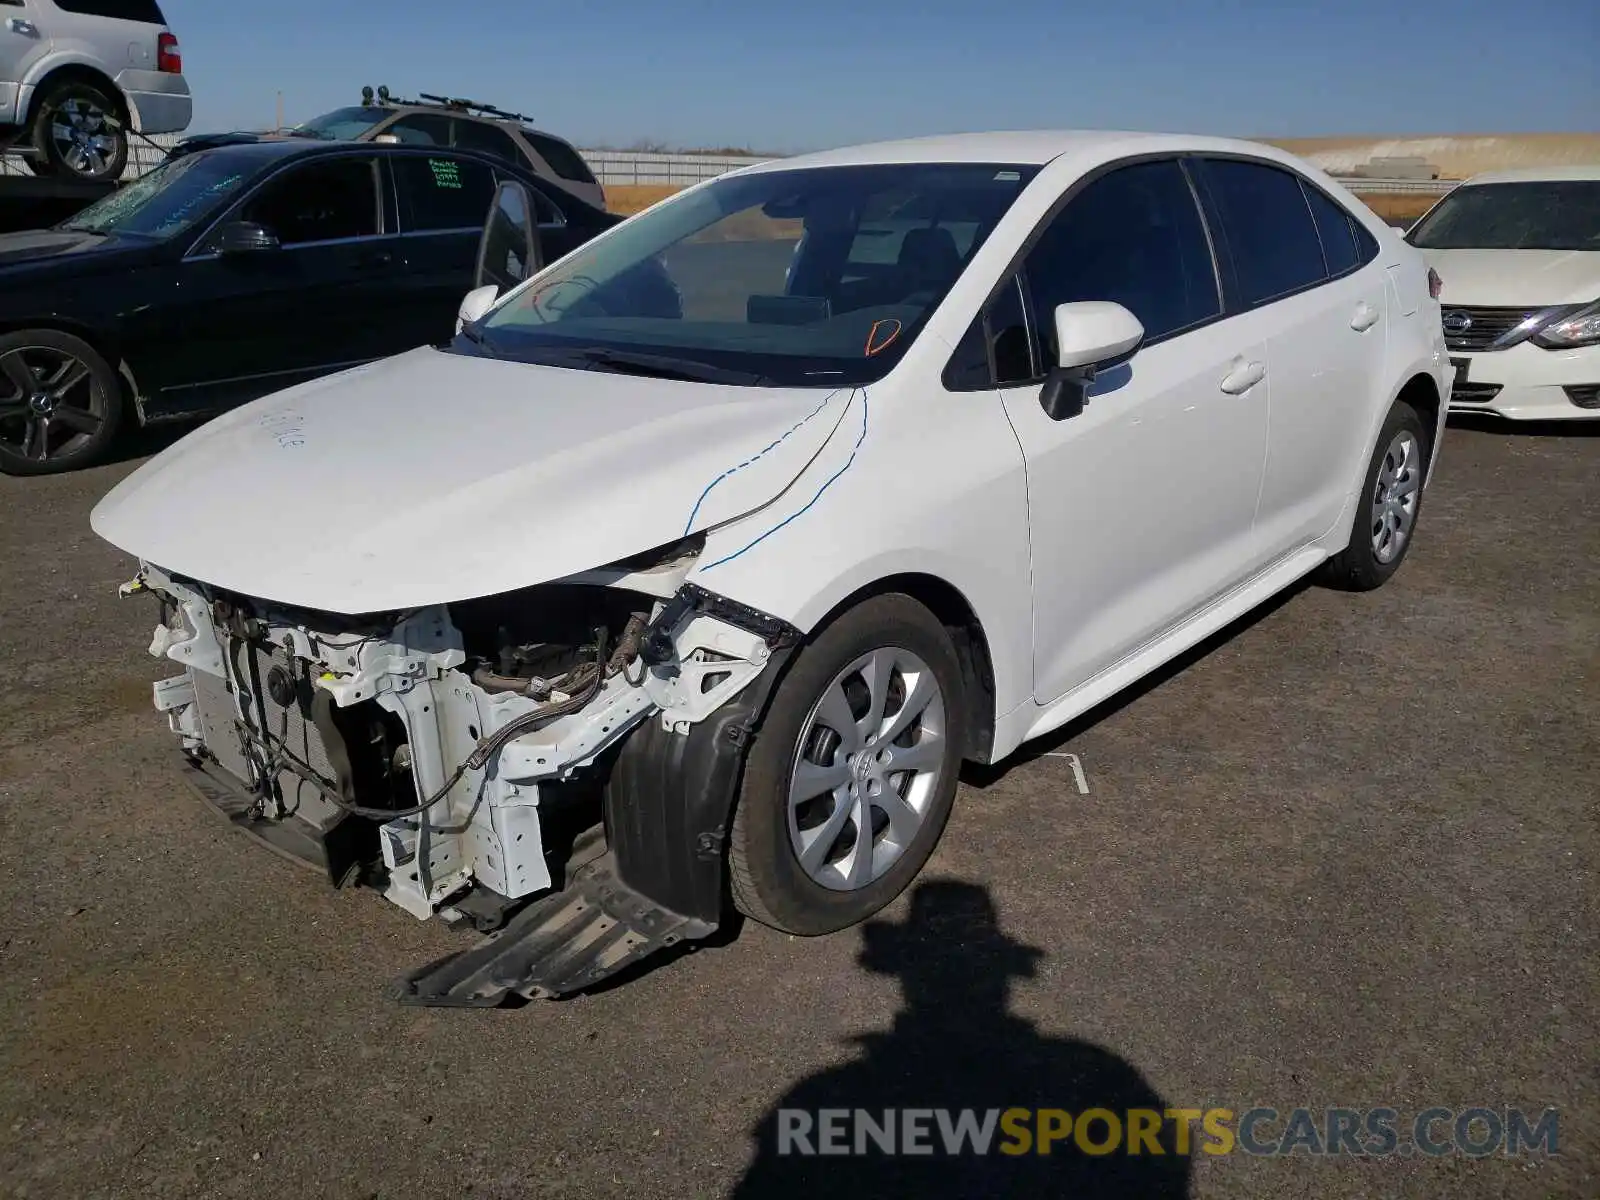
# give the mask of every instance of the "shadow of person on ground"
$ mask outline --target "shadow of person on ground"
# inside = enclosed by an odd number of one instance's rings
[[[1011,940],[999,929],[992,900],[984,887],[949,880],[924,882],[913,894],[905,924],[874,921],[864,926],[860,963],[866,970],[900,977],[906,1003],[890,1030],[852,1039],[862,1052],[856,1061],[801,1081],[756,1125],[757,1157],[732,1194],[738,1198],[918,1196],[1140,1197],[1149,1200],[1187,1196],[1190,1163],[1175,1153],[1175,1124],[1161,1121],[1160,1153],[1126,1154],[1126,1136],[1112,1153],[1090,1156],[1077,1147],[1071,1134],[1051,1143],[1049,1155],[1037,1153],[1038,1109],[1063,1110],[1074,1118],[1090,1108],[1109,1109],[1125,1127],[1129,1109],[1164,1114],[1165,1102],[1133,1067],[1112,1053],[1087,1042],[1043,1036],[1031,1023],[1006,1012],[1011,980],[1032,977],[1043,951]],[[947,1110],[946,1122],[954,1132],[965,1109],[978,1129],[995,1113],[987,1153],[972,1153],[970,1141],[950,1155],[936,1110],[922,1119],[924,1154],[902,1153],[907,1109]],[[875,1127],[862,1131],[860,1154],[853,1111],[827,1125],[849,1154],[824,1155],[824,1110],[865,1110]],[[1108,1126],[1098,1119],[1087,1126],[1091,1148],[1106,1143]],[[896,1154],[880,1151],[878,1128],[890,1129]],[[1005,1122],[1032,1134],[1025,1153],[1014,1152],[1021,1143]],[[1033,1110],[1024,1118],[1002,1116],[1014,1107]],[[784,1135],[806,1131],[808,1140]]]

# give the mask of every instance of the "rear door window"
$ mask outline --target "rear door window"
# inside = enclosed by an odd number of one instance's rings
[[[1043,344],[1045,364],[1056,361],[1054,311],[1059,304],[1097,300],[1117,302],[1130,310],[1144,326],[1147,342],[1173,335],[1221,315],[1222,307],[1214,264],[1203,220],[1181,165],[1169,160],[1122,166],[1088,184],[1052,220],[1028,256],[1025,267],[1033,310]]]
[[[1215,159],[1201,163],[1211,197],[1220,212],[1243,306],[1252,307],[1323,282],[1327,274],[1317,227],[1298,176],[1278,167],[1258,162]]]
[[[478,230],[483,226],[493,199],[496,183],[492,169],[487,164],[451,155],[402,154],[392,158],[403,228],[406,232],[424,232]]]
[[[509,135],[497,127],[479,122],[457,119],[455,123],[455,145],[461,148],[486,153],[509,163],[518,163],[524,160]]]

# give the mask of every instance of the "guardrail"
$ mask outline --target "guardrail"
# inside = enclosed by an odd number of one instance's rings
[[[686,187],[748,165],[774,160],[770,157],[585,149],[580,151],[603,186],[644,185]],[[1386,179],[1334,175],[1346,187],[1355,193],[1443,195],[1454,188],[1459,180]],[[129,160],[122,179],[134,179],[158,165],[167,151],[182,135],[160,135],[150,138],[136,138],[130,147]],[[0,175],[30,174],[27,165],[20,157],[0,156]]]

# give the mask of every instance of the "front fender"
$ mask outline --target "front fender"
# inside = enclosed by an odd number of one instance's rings
[[[875,407],[865,390],[858,392],[832,439],[784,494],[763,509],[712,530],[688,580],[702,587],[783,620],[808,634],[848,598],[884,580],[903,575],[930,576],[963,595],[983,630],[994,669],[997,717],[1032,696],[1032,600],[1026,482],[1019,445],[993,393],[946,393],[937,387],[932,397],[918,391],[883,398]]]

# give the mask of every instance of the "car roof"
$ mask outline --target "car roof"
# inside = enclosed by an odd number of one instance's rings
[[[1530,182],[1561,182],[1600,181],[1600,163],[1592,164],[1557,165],[1519,168],[1479,173],[1466,179],[1461,186],[1495,183]]]
[[[1067,154],[1084,153],[1107,159],[1146,153],[1184,152],[1252,155],[1304,168],[1309,165],[1279,149],[1262,143],[1235,139],[1148,131],[1066,130],[1007,131],[949,134],[861,144],[765,162],[745,170],[754,171],[804,167],[898,163],[1000,163],[1041,166]]]

